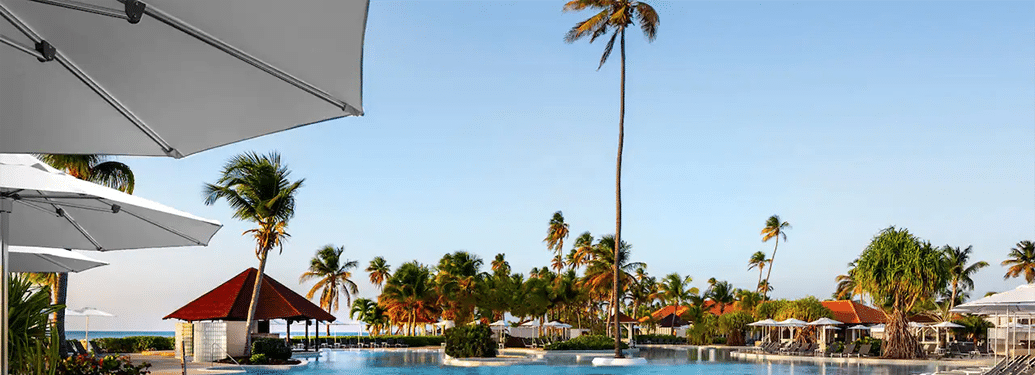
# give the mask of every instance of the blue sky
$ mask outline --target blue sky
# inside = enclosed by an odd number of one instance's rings
[[[829,297],[836,277],[880,229],[896,224],[938,245],[974,246],[976,258],[994,264],[976,275],[976,295],[1009,289],[1023,281],[1003,281],[999,263],[1018,240],[1035,240],[1035,6],[1030,2],[769,2],[655,2],[662,21],[657,41],[649,45],[637,30],[628,35],[628,101],[623,182],[624,239],[633,244],[633,257],[658,277],[673,272],[692,275],[700,287],[710,276],[750,288],[759,275],[745,266],[751,253],[773,249],[758,236],[766,218],[776,213],[793,225],[777,256],[772,277],[776,298]],[[561,36],[586,14],[561,14],[562,1],[519,2],[371,2],[364,61],[364,116],[328,122],[222,147],[182,159],[120,158],[137,172],[136,194],[226,224],[208,247],[88,253],[113,265],[70,276],[69,307],[93,306],[119,315],[115,318],[91,320],[91,330],[171,330],[174,323],[160,318],[257,262],[251,241],[239,234],[251,226],[235,220],[224,203],[204,206],[200,186],[217,178],[219,168],[232,154],[278,150],[298,178],[306,178],[283,254],[271,256],[267,273],[303,294],[309,288],[296,282],[316,249],[325,244],[345,245],[347,256],[365,265],[376,255],[385,256],[393,267],[412,259],[433,264],[445,253],[465,249],[487,259],[504,252],[516,271],[546,265],[551,257],[542,242],[551,213],[562,209],[574,235],[588,230],[597,236],[614,232],[614,162],[617,133],[618,54],[596,71],[604,42],[565,44]],[[360,297],[377,295],[360,270]],[[68,329],[82,328],[82,321],[72,318]]]

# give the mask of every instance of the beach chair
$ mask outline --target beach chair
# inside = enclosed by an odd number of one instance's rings
[[[845,346],[843,351],[840,354],[841,357],[849,357],[853,354],[854,354],[855,347],[855,343],[850,343]]]
[[[857,355],[859,357],[869,357],[871,353],[872,344],[867,344],[860,345],[859,351]]]
[[[833,349],[834,345],[831,344],[833,343],[830,343],[826,345],[825,349],[819,347],[818,346],[814,352],[814,355],[818,356],[827,357],[831,356],[833,353]]]
[[[527,348],[535,348],[535,343],[527,338],[523,338],[522,336],[521,341],[523,346]]]
[[[70,340],[72,345],[74,345],[75,349],[78,353],[79,354],[89,354],[89,351],[85,348],[80,340]]]
[[[104,353],[106,352],[99,347],[93,342],[91,341],[86,344],[88,344],[87,348],[96,354]]]
[[[88,354],[85,352],[79,352],[75,345],[71,342],[76,341],[74,340],[68,339],[70,340],[66,340],[66,346],[67,350],[66,354],[69,356],[74,356],[82,354]]]
[[[810,355],[814,354],[816,350],[819,350],[819,344],[817,343],[811,343],[813,344],[808,344],[805,348],[801,349],[796,353],[799,355]]]
[[[787,354],[792,353],[797,350],[800,346],[800,344],[793,342],[783,348],[782,347],[779,351],[780,354]]]

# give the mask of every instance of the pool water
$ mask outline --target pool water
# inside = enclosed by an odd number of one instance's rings
[[[898,375],[926,374],[945,369],[932,366],[882,366],[851,364],[829,364],[802,362],[756,362],[732,360],[725,356],[699,358],[694,351],[664,349],[644,349],[637,355],[648,360],[648,366],[626,367],[592,367],[590,358],[577,359],[573,356],[547,356],[545,363],[499,367],[477,367],[473,368],[442,366],[441,352],[436,350],[393,351],[389,350],[336,350],[324,351],[317,357],[311,358],[309,365],[286,372],[275,373],[297,375],[366,374],[422,374],[463,375],[498,374],[518,375],[561,374],[597,375],[625,374],[646,375],[719,374],[744,375],[750,374],[775,375]]]

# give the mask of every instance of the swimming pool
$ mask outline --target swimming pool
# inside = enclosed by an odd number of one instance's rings
[[[929,373],[945,369],[932,366],[881,366],[850,364],[823,364],[792,362],[753,362],[721,359],[711,360],[698,360],[695,355],[684,350],[654,349],[644,349],[637,355],[647,358],[649,365],[636,367],[592,367],[589,358],[577,359],[573,356],[547,356],[545,363],[499,367],[481,367],[471,368],[443,366],[441,362],[441,352],[436,350],[393,351],[389,350],[336,350],[324,351],[307,366],[288,371],[293,375],[370,374],[384,375],[395,374],[469,375],[494,374],[520,375],[559,374],[588,375],[617,375],[622,374],[651,375],[718,374],[745,375],[906,375]]]

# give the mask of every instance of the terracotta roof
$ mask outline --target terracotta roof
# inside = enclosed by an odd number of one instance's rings
[[[674,315],[676,318],[680,318],[689,308],[688,306],[673,306],[665,306],[651,313],[650,317],[644,316],[639,319],[640,322],[646,322],[652,318],[658,322],[663,322],[667,319],[673,319],[670,315]],[[724,311],[720,312],[720,306],[719,306],[710,300],[706,300],[704,303],[705,308],[712,314],[716,316],[738,311],[738,303],[728,304],[725,307]]]
[[[619,323],[636,323],[639,321],[623,313],[619,313]],[[609,316],[608,321],[609,322],[613,322],[613,316]]]
[[[245,321],[256,276],[259,272],[254,268],[250,268],[163,318],[190,321],[214,320],[237,321]],[[255,315],[256,320],[284,319],[299,320],[314,319],[320,321],[335,321],[335,317],[303,297],[267,275],[263,275],[263,280],[259,295],[259,301]]]
[[[887,317],[883,312],[855,301],[823,301],[822,304],[833,312],[833,319],[849,324],[879,324],[887,322]]]

